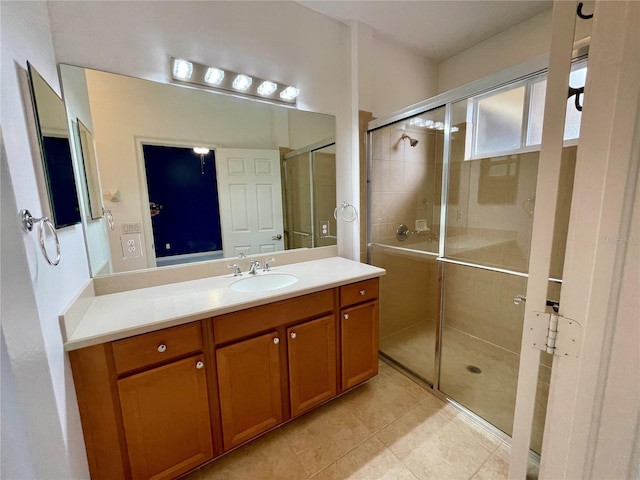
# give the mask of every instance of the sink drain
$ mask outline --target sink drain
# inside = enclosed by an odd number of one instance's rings
[[[474,374],[479,374],[482,372],[480,368],[474,365],[469,365],[465,367],[468,371]]]

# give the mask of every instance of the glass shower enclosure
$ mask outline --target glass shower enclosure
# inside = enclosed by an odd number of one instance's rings
[[[333,212],[336,194],[335,159],[335,143],[331,140],[312,145],[305,148],[285,153],[282,161],[285,249],[308,248],[333,245],[337,243],[336,231],[337,227]]]
[[[386,269],[387,274],[380,279],[380,355],[431,387],[436,393],[471,411],[508,435],[512,433],[530,246],[535,198],[546,75],[540,73],[478,92],[456,91],[386,120],[371,121],[368,133],[368,262]],[[569,98],[561,172],[561,196],[555,218],[552,270],[548,292],[549,301],[559,298],[580,116]],[[551,356],[543,356],[538,383],[532,449],[540,453],[550,375]],[[572,75],[573,86],[584,85],[585,63],[575,63]]]

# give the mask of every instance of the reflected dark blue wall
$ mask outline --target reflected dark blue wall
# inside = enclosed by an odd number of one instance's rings
[[[80,216],[78,198],[68,138],[44,136],[42,140],[43,154],[54,224],[58,228],[75,224],[80,222]]]
[[[147,145],[143,145],[149,200],[160,207],[152,218],[156,257],[221,250],[222,245],[220,219],[214,154],[213,150],[204,156],[204,167],[201,168],[201,157],[190,148]]]

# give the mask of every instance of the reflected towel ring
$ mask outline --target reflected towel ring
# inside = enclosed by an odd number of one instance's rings
[[[110,230],[114,230],[115,229],[115,225],[113,215],[111,210],[104,209],[104,206],[103,208],[103,215],[105,216],[108,226]]]
[[[20,216],[22,229],[26,232],[32,231],[34,223],[38,222],[38,238],[41,250],[47,262],[52,266],[56,266],[59,264],[61,257],[61,252],[59,240],[57,233],[53,224],[46,216],[39,218],[35,218],[28,210],[24,209],[20,211]],[[55,240],[56,252],[56,258],[52,261],[47,252],[44,240],[44,225],[48,226]]]
[[[347,202],[342,202],[340,209],[340,215],[341,219],[348,223],[354,222],[358,217],[358,213],[356,208],[352,205]],[[338,220],[338,206],[334,210],[334,219]]]

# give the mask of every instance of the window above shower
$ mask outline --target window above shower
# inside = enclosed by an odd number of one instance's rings
[[[462,123],[466,123],[465,160],[472,160],[503,155],[525,153],[540,150],[546,88],[546,75],[542,75],[483,94],[468,99],[464,102],[466,108],[460,109],[457,116],[452,117],[451,132],[457,131]],[[575,105],[581,105],[583,95],[579,93],[578,101],[573,95],[567,99],[564,139],[566,146],[574,144],[579,135],[581,112]],[[571,71],[570,85],[574,90],[585,86],[586,75],[586,63],[577,63]]]

